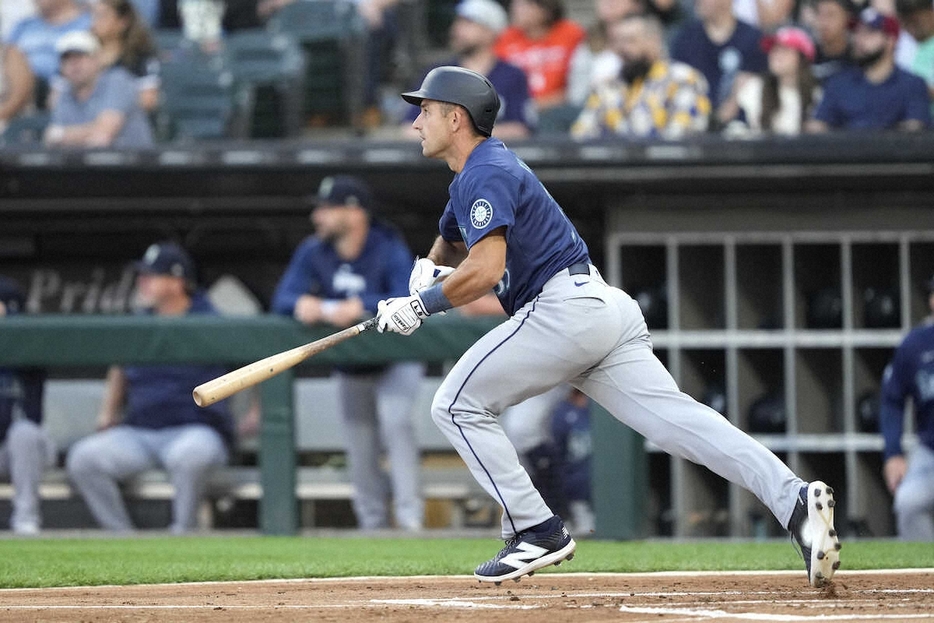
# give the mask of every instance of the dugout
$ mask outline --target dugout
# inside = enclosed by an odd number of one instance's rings
[[[933,271],[934,135],[883,135],[806,136],[795,140],[728,141],[712,136],[671,143],[538,141],[514,145],[580,229],[605,275],[628,288],[657,288],[667,303],[653,332],[658,353],[688,392],[700,398],[719,385],[726,417],[748,428],[752,403],[770,392],[784,399],[785,425],[765,441],[805,477],[817,475],[840,484],[840,528],[852,534],[891,535],[892,521],[884,504],[870,503],[887,497],[879,475],[881,438],[862,429],[856,413],[860,397],[877,387],[881,369],[900,335],[925,312],[915,283]],[[416,252],[431,244],[452,174],[441,164],[423,159],[416,145],[394,141],[334,141],[215,143],[130,152],[104,150],[53,152],[14,147],[0,152],[0,272],[19,278],[28,287],[32,310],[52,314],[121,313],[129,293],[124,266],[156,238],[176,237],[192,249],[208,284],[223,275],[235,275],[264,306],[297,241],[312,231],[301,196],[310,193],[324,175],[357,173],[373,184],[383,215],[397,223]],[[631,491],[617,490],[608,474],[620,473],[598,448],[597,488],[610,507],[597,510],[622,530],[605,535],[766,536],[779,531],[748,496],[693,465],[661,455],[649,447],[645,475],[628,480]],[[871,287],[893,289],[900,306],[895,326],[872,326],[862,298]],[[827,326],[808,325],[808,309],[817,291],[835,289],[840,315]],[[610,448],[631,441],[612,428],[597,435]],[[645,509],[632,506],[633,500],[646,499]]]

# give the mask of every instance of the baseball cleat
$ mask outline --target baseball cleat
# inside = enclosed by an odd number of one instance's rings
[[[556,515],[546,521],[519,533],[507,541],[505,547],[493,558],[477,567],[473,576],[481,582],[492,582],[498,586],[502,581],[512,579],[518,582],[522,575],[532,575],[537,570],[553,564],[557,565],[572,558],[577,544],[570,536],[562,520]]]
[[[804,559],[809,581],[813,587],[820,587],[829,582],[840,565],[839,554],[841,547],[833,522],[835,501],[833,497],[834,490],[819,480],[802,487],[788,527],[793,538],[800,548]]]

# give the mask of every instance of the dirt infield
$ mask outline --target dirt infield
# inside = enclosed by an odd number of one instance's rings
[[[472,621],[482,617],[482,623],[526,621],[582,622],[587,621],[657,622],[730,621],[934,621],[934,569],[898,572],[839,572],[831,588],[819,590],[807,588],[803,573],[610,574],[567,574],[543,573],[498,587],[480,584],[468,577],[365,578],[38,589],[0,590],[0,621],[246,621],[421,622]]]

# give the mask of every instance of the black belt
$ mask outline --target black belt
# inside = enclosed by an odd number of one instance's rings
[[[569,275],[573,276],[575,275],[590,274],[590,263],[577,263],[573,264],[567,268]]]

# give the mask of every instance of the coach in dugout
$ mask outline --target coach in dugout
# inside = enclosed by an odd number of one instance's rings
[[[170,531],[177,534],[195,530],[198,506],[210,471],[227,463],[234,440],[233,420],[224,401],[205,408],[198,408],[191,399],[192,388],[225,373],[219,365],[162,365],[113,367],[109,370],[98,422],[99,431],[75,443],[67,455],[66,466],[69,477],[80,492],[98,523],[107,530],[127,532],[134,529],[120,493],[119,484],[147,470],[162,469],[167,471],[175,493]],[[150,246],[136,266],[138,271],[137,290],[140,303],[154,314],[163,317],[217,313],[207,298],[195,289],[195,269],[189,254],[176,243],[162,242]]]
[[[9,524],[14,534],[25,536],[38,534],[41,525],[39,487],[43,470],[54,461],[54,451],[50,440],[41,426],[43,415],[43,396],[45,373],[38,369],[14,369],[0,368],[0,479],[10,478],[14,491],[12,515]],[[0,276],[0,323],[6,317],[21,313],[25,303],[25,296],[19,285],[14,280]]]
[[[342,175],[322,179],[316,196],[312,198],[315,235],[304,240],[297,248],[273,295],[272,312],[288,315],[305,324],[325,323],[344,328],[375,314],[380,299],[406,295],[413,256],[399,232],[383,220],[373,218],[374,200],[368,185],[357,177]],[[368,530],[390,528],[388,497],[392,492],[395,528],[415,532],[423,527],[424,502],[420,490],[420,457],[411,413],[424,371],[424,363],[405,361],[386,365],[342,366],[333,373],[339,392],[349,468],[354,488],[353,507],[360,529]],[[389,459],[388,479],[381,466],[382,448]]]
[[[44,143],[49,146],[147,148],[153,145],[152,132],[144,111],[139,105],[135,78],[124,68],[115,66],[104,70],[99,59],[100,45],[97,38],[89,31],[75,31],[62,36],[55,45],[60,59],[59,69],[64,79],[64,91],[57,98],[51,110],[51,119],[44,136]]]

